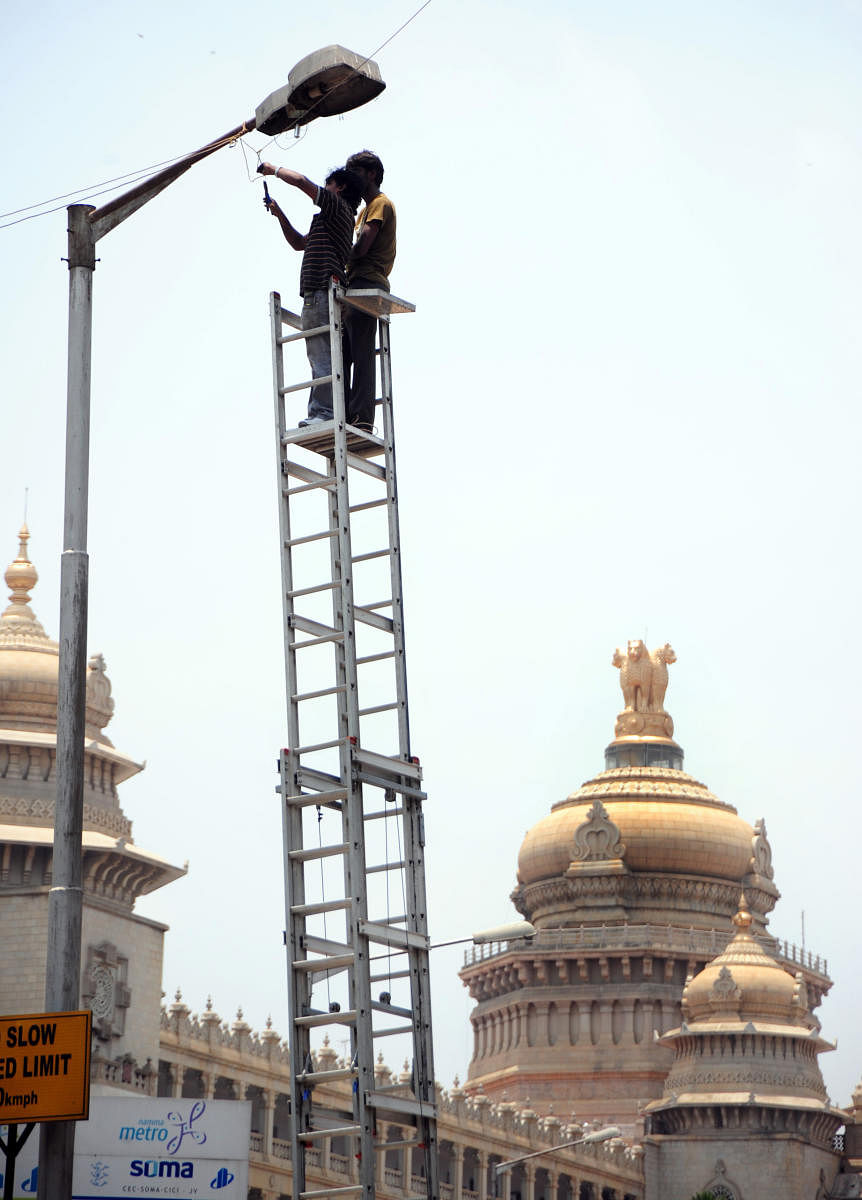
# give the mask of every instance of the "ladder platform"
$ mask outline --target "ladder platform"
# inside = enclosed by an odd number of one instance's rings
[[[342,303],[365,313],[379,318],[397,314],[415,312],[415,304],[400,298],[383,289],[375,288],[366,289],[349,289],[343,294]]]
[[[301,428],[287,429],[281,441],[283,446],[298,445],[330,458],[335,456],[335,438],[337,422],[333,419]],[[385,442],[375,434],[361,430],[349,424],[345,424],[347,448],[350,453],[361,458],[375,457],[385,454]]]

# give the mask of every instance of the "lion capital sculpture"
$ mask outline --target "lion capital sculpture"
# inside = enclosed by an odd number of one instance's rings
[[[611,663],[620,670],[620,682],[624,697],[625,711],[641,713],[664,713],[664,700],[668,683],[668,665],[676,662],[676,655],[669,643],[650,654],[642,638],[628,641],[625,655],[617,647]]]

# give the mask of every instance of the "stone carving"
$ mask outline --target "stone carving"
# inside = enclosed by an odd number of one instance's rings
[[[620,670],[620,683],[623,693],[626,711],[645,712],[649,711],[649,698],[652,666],[646,646],[641,639],[629,640],[626,654],[622,655],[618,647],[615,651],[611,663]]]
[[[734,979],[730,970],[727,966],[722,966],[718,976],[710,990],[709,997],[712,1004],[722,1008],[728,1007],[737,1008],[741,998],[742,994]]]
[[[89,946],[82,998],[93,1012],[93,1033],[100,1041],[108,1042],[123,1035],[125,1027],[125,1013],[130,1004],[131,994],[126,982],[128,977],[128,960],[117,952],[117,948],[109,942]]]
[[[644,713],[663,713],[668,680],[668,665],[676,662],[676,655],[669,643],[651,654],[642,639],[628,640],[626,655],[616,648],[611,663],[620,670],[620,682],[624,697],[625,711]]]
[[[766,830],[765,820],[761,818],[754,824],[754,836],[752,840],[752,857],[749,864],[751,872],[771,880],[775,877],[772,865],[772,853]]]
[[[93,654],[89,660],[87,678],[87,704],[106,718],[100,723],[100,728],[109,722],[114,711],[115,703],[111,695],[111,684],[106,674],[106,663],[102,654]]]
[[[625,845],[621,842],[619,829],[610,819],[601,801],[596,800],[591,807],[585,820],[576,829],[574,833],[575,850],[574,861],[579,862],[605,861],[622,858],[625,852]]]

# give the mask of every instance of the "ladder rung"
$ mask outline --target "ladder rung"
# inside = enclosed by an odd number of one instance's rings
[[[343,631],[322,623],[303,616],[296,613],[290,615],[288,623],[290,629],[299,631],[317,636],[330,636],[334,634],[342,634]]]
[[[407,920],[407,915],[399,915],[401,916],[385,918],[372,923],[380,926],[389,924],[393,925],[400,924],[404,924]]]
[[[297,850],[289,850],[288,857],[294,861],[311,861],[328,857],[345,854],[350,846],[349,842]]]
[[[355,564],[361,562],[388,556],[391,552],[388,548],[376,551],[364,553],[359,555],[353,556],[351,561]]]
[[[374,812],[363,815],[363,821],[369,821],[379,819],[384,819],[391,816],[401,816],[405,810],[401,807],[390,807],[386,809]]]
[[[277,343],[281,345],[309,338],[313,336],[317,336],[325,332],[329,332],[330,327],[328,324],[302,331],[298,333],[284,336],[278,338]]]
[[[412,1024],[406,1026],[394,1027],[383,1030],[376,1030],[372,1031],[372,1038],[376,1038],[397,1035],[402,1035],[406,1033],[414,1033],[414,1028]]]
[[[279,310],[282,324],[286,324],[298,330],[302,329],[301,316],[285,308],[280,307]]]
[[[373,942],[379,944],[427,951],[429,947],[428,938],[423,934],[411,931],[393,928],[385,924],[377,924],[370,921],[360,920],[359,925],[359,932]]]
[[[354,1077],[358,1072],[357,1068],[352,1067],[334,1069],[329,1071],[317,1071],[297,1073],[296,1077],[297,1081],[313,1083],[322,1083],[341,1079]]]
[[[364,656],[357,657],[356,661],[357,665],[363,665],[367,663],[391,659],[395,657],[395,650],[381,652]]]
[[[294,476],[308,483],[322,485],[329,483],[334,485],[335,481],[332,475],[315,470],[305,464],[288,459],[282,461],[282,472],[290,476]]]
[[[386,497],[375,500],[368,501],[349,506],[349,512],[352,513],[363,511],[386,505],[388,501]]]
[[[318,593],[329,590],[335,590],[341,586],[341,581],[331,581],[325,583],[304,588],[289,590],[286,594],[291,598],[295,598]]]
[[[365,772],[356,772],[357,780],[368,784],[397,792],[401,795],[423,801],[427,798],[427,794],[420,790],[390,782],[385,777],[381,777]]]
[[[279,395],[283,396],[297,391],[327,384],[333,382],[333,376],[331,375],[318,377],[314,379],[283,387],[279,389]]]
[[[335,482],[328,478],[324,478],[319,482],[312,482],[282,489],[282,494],[288,497],[316,489],[326,489],[334,492],[336,487]]]
[[[388,1014],[403,1017],[412,1021],[414,1015],[411,1010],[390,1005],[384,1005],[373,1001],[371,1006],[373,1010],[387,1013]]]
[[[317,533],[284,540],[284,547],[289,548],[299,545],[334,537],[338,535],[338,530],[328,530]]]
[[[335,806],[335,802],[345,800],[348,795],[347,789],[337,789],[330,792],[301,793],[301,794],[288,796],[286,802],[290,807],[301,808],[315,806]]]
[[[437,1114],[436,1104],[432,1101],[419,1101],[415,1099],[401,1096],[391,1096],[378,1090],[373,1092],[366,1092],[365,1101],[368,1106],[399,1113],[429,1118],[436,1118]]]
[[[376,866],[366,868],[366,874],[373,874],[396,870],[406,867],[406,860],[402,860],[394,863],[383,864]]]
[[[317,953],[333,957],[339,957],[352,956],[354,953],[352,945],[334,941],[325,937],[320,937],[313,934],[304,934],[302,941],[302,947],[306,953]]]
[[[330,1024],[352,1024],[356,1018],[356,1010],[347,1010],[343,1012],[323,1013],[297,1017],[294,1021],[294,1025],[305,1027],[317,1027]]]
[[[353,965],[355,961],[355,954],[339,956],[332,956],[328,959],[300,960],[294,960],[292,964],[294,970],[314,972],[324,976],[330,972],[344,969]]]
[[[300,1141],[313,1140],[328,1137],[349,1136],[361,1132],[361,1127],[358,1123],[349,1125],[325,1129],[303,1130],[300,1135]]]
[[[363,1192],[364,1188],[360,1185],[353,1185],[327,1189],[320,1189],[305,1191],[299,1193],[299,1200],[316,1200],[323,1197],[336,1196],[358,1195]]]
[[[408,978],[412,975],[410,970],[401,970],[403,971],[389,972],[370,976],[370,982],[375,983],[404,978]]]
[[[349,909],[352,902],[349,898],[340,900],[320,902],[306,904],[294,905],[290,907],[291,914],[295,916],[308,916],[333,911]]]
[[[356,605],[354,608],[354,614],[355,618],[363,623],[382,630],[390,634],[393,630],[393,623],[392,619],[383,617],[363,606]]]
[[[291,701],[299,703],[309,700],[345,692],[346,690],[346,685],[335,685],[335,686],[306,693],[297,693],[291,695]]]
[[[422,775],[421,766],[418,761],[385,755],[357,746],[352,750],[352,758],[356,763],[396,777],[400,782],[391,784],[395,790],[401,790],[400,781],[404,779],[411,779],[417,782],[421,781]]]
[[[320,743],[301,746],[292,752],[298,756],[306,753],[310,753],[341,746],[346,740],[342,738]],[[306,642],[301,645],[307,645],[310,643]]]
[[[367,707],[357,710],[360,717],[371,715],[382,712],[395,710],[401,707],[401,702],[398,701],[390,703]]]
[[[332,633],[313,637],[300,642],[295,642],[290,645],[290,650],[298,650],[330,642],[337,642],[345,640],[343,632],[337,631]]]
[[[346,457],[348,467],[358,470],[380,481],[385,480],[386,476],[386,472],[385,468],[367,459],[348,453]]]

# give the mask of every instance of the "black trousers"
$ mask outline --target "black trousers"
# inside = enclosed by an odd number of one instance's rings
[[[356,309],[348,308],[345,314],[343,349],[345,381],[349,384],[347,391],[348,420],[350,424],[369,427],[374,426],[376,390],[376,356],[377,318],[363,313]],[[378,286],[367,280],[351,278],[349,288],[368,288]]]

